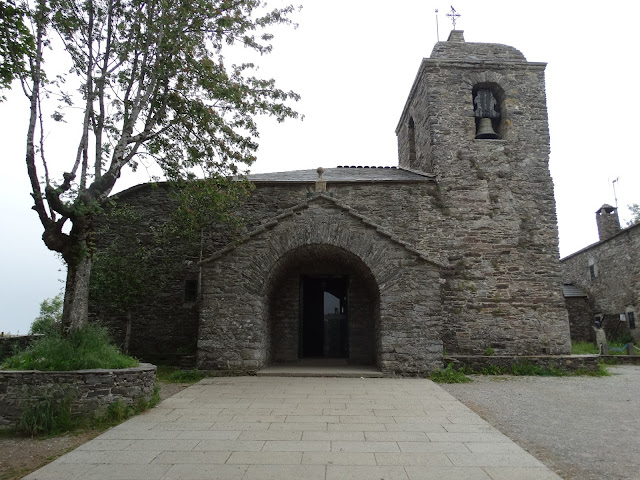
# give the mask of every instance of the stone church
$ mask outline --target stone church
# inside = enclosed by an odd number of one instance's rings
[[[549,138],[544,79],[545,63],[528,62],[520,51],[506,45],[465,42],[462,31],[452,31],[447,41],[436,43],[430,57],[423,59],[397,125],[398,166],[343,166],[249,176],[256,187],[240,213],[248,220],[241,240],[226,243],[212,233],[204,246],[204,260],[199,262],[194,245],[164,249],[159,259],[170,281],[145,304],[137,307],[128,323],[94,307],[97,317],[112,327],[117,341],[125,339],[130,353],[152,361],[191,362],[200,368],[253,372],[269,364],[303,362],[307,359],[339,359],[345,363],[377,366],[384,374],[421,375],[443,366],[446,354],[551,355],[570,353],[569,325],[562,292],[553,186],[549,171]],[[166,217],[167,189],[142,184],[118,195],[119,200],[140,211],[147,227]]]

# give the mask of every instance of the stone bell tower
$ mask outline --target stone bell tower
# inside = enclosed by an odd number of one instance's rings
[[[570,348],[567,317],[562,298],[555,203],[549,167],[549,134],[544,79],[545,63],[530,62],[515,48],[499,44],[465,42],[462,30],[452,30],[447,41],[436,43],[429,58],[423,59],[396,130],[400,167],[435,174],[438,196],[431,204],[442,216],[442,222],[426,224],[420,246],[427,250],[434,242],[432,225],[448,226],[439,230],[437,241],[442,242],[442,235],[449,235],[449,260],[462,280],[453,280],[449,298],[455,299],[448,325],[451,330],[445,345],[447,351],[480,352],[488,346],[504,353],[568,353]],[[487,337],[485,332],[502,331],[507,325],[522,336],[514,342]],[[532,340],[539,335],[546,336],[545,346]]]

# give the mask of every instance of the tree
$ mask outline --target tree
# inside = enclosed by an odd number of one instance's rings
[[[640,223],[640,204],[634,203],[633,204],[627,205],[627,207],[630,211],[632,215],[632,219],[627,222],[627,227],[629,227],[635,224]]]
[[[27,72],[25,59],[34,52],[34,40],[28,28],[24,22],[24,17],[26,13],[26,9],[20,6],[17,6],[13,0],[0,0],[0,89],[10,88],[9,87],[13,80],[24,76]],[[0,97],[0,101],[4,98]]]
[[[61,294],[59,294],[52,298],[43,300],[40,305],[40,314],[33,322],[30,328],[29,334],[46,334],[59,331],[61,326],[62,309],[63,305],[63,298]]]
[[[261,79],[251,75],[255,67],[252,63],[226,64],[222,54],[240,45],[259,55],[270,53],[272,35],[264,29],[280,24],[291,25],[292,6],[270,10],[259,0],[38,0],[31,13],[36,50],[30,61],[30,77],[22,83],[30,102],[30,115],[26,146],[26,161],[35,209],[44,228],[43,241],[49,249],[60,253],[67,266],[67,275],[63,315],[64,331],[81,327],[87,320],[89,282],[93,249],[94,219],[103,209],[124,167],[135,168],[141,160],[152,161],[161,167],[167,180],[193,180],[195,170],[219,184],[244,171],[255,159],[258,131],[254,116],[261,114],[272,115],[279,121],[299,115],[287,104],[300,98],[295,92],[278,89],[273,79]],[[63,106],[74,106],[84,113],[78,133],[79,141],[67,155],[68,168],[58,179],[51,172],[43,149],[46,97],[56,91]],[[65,93],[62,77],[49,81],[44,71],[45,56],[57,50],[57,36],[79,86],[75,95]],[[65,109],[60,107],[51,114],[52,120],[65,121]]]

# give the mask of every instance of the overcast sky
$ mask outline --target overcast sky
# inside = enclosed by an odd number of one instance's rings
[[[621,1],[599,2],[592,1],[570,2],[540,0],[532,2],[462,0],[453,5],[461,15],[457,24],[468,42],[504,43],[520,50],[529,61],[547,62],[546,81],[551,140],[550,168],[555,187],[560,237],[560,252],[563,257],[598,240],[594,212],[604,203],[616,205],[611,181],[618,178],[615,186],[622,225],[631,217],[625,205],[640,202],[640,156],[636,141],[640,133],[639,59],[636,26],[640,24],[640,2]],[[452,4],[438,1],[412,0],[306,0],[302,11],[296,15],[298,30],[278,31],[272,54],[260,59],[260,75],[276,78],[280,87],[297,91],[303,98],[297,106],[306,119],[279,124],[267,120],[261,121],[259,159],[252,169],[254,173],[347,165],[397,165],[396,126],[423,56],[428,57],[437,39],[435,9],[439,9],[439,39],[445,41],[452,27],[446,15]],[[0,191],[3,227],[0,239],[1,297],[0,331],[26,333],[42,299],[54,296],[63,286],[64,268],[56,256],[44,247],[36,214],[31,209],[24,157],[28,104],[19,92],[11,92],[0,108],[4,186]],[[71,133],[56,124],[49,128],[45,148],[60,160],[59,176],[77,142],[77,129]],[[136,175],[124,173],[118,189],[145,181],[144,170]]]

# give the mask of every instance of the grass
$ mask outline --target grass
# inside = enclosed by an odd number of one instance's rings
[[[494,376],[495,375],[530,376],[563,377],[561,376],[592,376],[597,377],[610,375],[603,361],[599,363],[597,370],[578,369],[572,371],[564,370],[553,366],[543,367],[524,361],[515,363],[508,367],[490,364],[483,367],[478,371],[470,367],[464,366],[459,369],[460,373],[469,375],[474,374]]]
[[[597,346],[590,342],[572,342],[572,354],[599,354],[599,350]],[[626,349],[618,352],[611,351],[613,349],[620,349],[624,347],[629,342],[623,341],[613,341],[608,343],[610,351],[610,355],[627,355]]]
[[[111,344],[106,328],[90,324],[82,328],[71,332],[66,336],[56,332],[45,335],[23,351],[5,360],[3,365],[4,369],[50,371],[64,371],[84,369],[107,368],[119,369],[137,366],[139,362],[135,359],[121,354],[115,346]]]
[[[453,363],[449,363],[445,369],[436,370],[428,377],[433,381],[437,383],[466,383],[472,381],[462,372],[454,369]]]
[[[591,342],[585,342],[582,341],[578,342],[572,342],[572,354],[580,355],[587,354],[598,354],[599,350],[597,346]]]
[[[187,383],[191,384],[196,383],[206,377],[206,373],[196,369],[186,370],[181,370],[176,367],[158,365],[156,374],[158,380],[167,383]]]
[[[32,436],[50,436],[85,430],[104,430],[115,425],[156,405],[160,400],[158,387],[156,386],[150,401],[142,397],[137,400],[133,405],[129,405],[119,400],[109,405],[106,411],[87,419],[72,415],[71,402],[70,397],[61,397],[55,393],[45,398],[28,404],[24,407],[22,416],[15,428],[15,433],[26,434]]]

